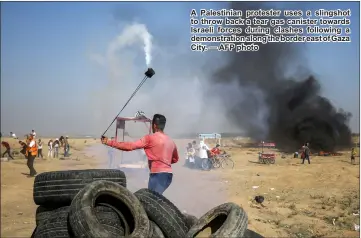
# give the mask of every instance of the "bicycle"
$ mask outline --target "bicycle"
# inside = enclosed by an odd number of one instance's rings
[[[234,167],[234,161],[232,160],[230,155],[225,153],[221,155],[218,156],[221,157],[220,162],[222,168],[224,169],[228,168],[226,169],[233,169]]]
[[[220,163],[219,159],[218,159],[214,156],[215,157],[208,158],[204,158],[201,163],[201,165],[202,169],[208,171],[212,169],[213,168],[219,168],[221,167],[221,163]]]
[[[212,158],[206,158],[202,160],[202,169],[205,170],[209,171],[210,170],[213,168],[218,168],[222,167],[222,169],[233,169],[234,167],[234,161],[229,157],[232,157],[228,154],[224,153],[224,154],[219,155],[211,157]]]

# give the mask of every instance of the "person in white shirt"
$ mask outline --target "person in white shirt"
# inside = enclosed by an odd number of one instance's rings
[[[16,135],[14,134],[16,133],[10,132],[10,136],[15,139],[18,139]]]
[[[36,136],[36,133],[34,129],[33,129],[31,133],[35,139]]]
[[[199,144],[199,148],[198,157],[202,159],[208,158],[208,153],[206,152],[210,150],[208,146],[205,144],[203,140],[201,140]]]
[[[54,157],[53,156],[53,141],[51,138],[48,142],[48,153],[47,157],[50,158]]]
[[[58,158],[59,153],[59,149],[60,143],[58,138],[56,138],[53,144],[54,150],[54,158]]]
[[[194,149],[192,143],[188,143],[188,145],[186,149],[186,153],[185,166],[188,167],[193,168],[195,165],[195,156],[196,152],[195,147]]]
[[[38,141],[38,158],[41,158],[39,157],[43,158],[42,150],[43,144],[43,143],[40,138]]]
[[[195,167],[199,169],[203,168],[202,167],[202,162],[203,160],[208,158],[208,155],[207,150],[209,150],[209,147],[205,144],[203,140],[200,140],[199,144],[196,144],[196,149],[195,147],[196,152],[195,163]]]

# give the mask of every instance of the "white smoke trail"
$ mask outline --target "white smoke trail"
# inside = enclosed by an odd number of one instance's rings
[[[140,41],[144,44],[144,47],[145,59],[147,66],[150,66],[152,59],[152,35],[148,32],[147,28],[144,24],[134,23],[133,24],[125,26],[124,30],[122,32],[111,44],[108,49],[108,60],[109,58],[113,58],[115,57],[115,53],[116,51],[121,49],[126,46],[129,45],[136,43]]]
[[[124,111],[124,115],[133,115],[138,110],[144,111],[147,116],[157,113],[162,113],[168,117],[167,132],[175,134],[179,134],[212,130],[229,131],[234,127],[229,123],[224,110],[225,106],[211,100],[203,101],[205,75],[197,68],[203,65],[202,60],[196,60],[197,64],[189,62],[196,57],[192,54],[187,55],[188,49],[181,43],[173,44],[166,47],[158,45],[156,40],[152,41],[157,35],[151,36],[144,25],[135,23],[126,25],[118,35],[107,44],[105,55],[89,55],[89,59],[104,67],[108,76],[98,78],[104,80],[102,86],[96,88],[94,93],[90,95],[92,101],[89,105],[92,112],[92,127],[100,131],[105,129],[100,127],[104,125],[104,121],[114,117],[114,113],[118,111],[121,103],[126,101],[129,97],[131,92],[139,83],[139,73],[145,68],[135,62],[138,55],[139,45],[144,45],[144,50],[146,54],[146,64],[156,63],[158,68],[163,68],[152,82],[147,83],[145,87],[137,93],[130,104]],[[207,108],[209,101],[213,101],[211,107],[216,109],[203,112],[204,104]],[[167,96],[167,104],[163,94],[158,92],[173,92]],[[187,69],[174,75],[174,71],[180,68]],[[177,56],[176,65],[171,63]],[[109,133],[114,133],[111,127]]]

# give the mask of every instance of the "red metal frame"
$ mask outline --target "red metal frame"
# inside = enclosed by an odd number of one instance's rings
[[[276,157],[274,153],[262,153],[261,156],[262,159],[275,159],[275,157]]]
[[[151,124],[152,120],[144,116],[140,116],[142,117],[117,117],[117,122],[120,121],[125,121],[123,122],[130,121],[139,122],[148,123],[150,124],[149,129],[149,134],[151,134]],[[117,123],[115,123],[116,125],[115,139],[117,142],[118,132]],[[124,141],[125,133],[124,135],[125,129],[125,125],[123,131],[122,141]]]
[[[122,138],[122,141],[124,141],[125,133],[125,122],[127,121],[142,122],[146,124],[147,123],[149,123],[149,133],[150,135],[152,131],[151,122],[152,124],[152,120],[144,116],[139,116],[141,117],[117,117],[116,124],[115,141],[118,141],[117,136],[118,138],[118,121],[124,121],[124,126]],[[122,163],[123,153],[123,151],[121,151],[121,156],[120,163]]]

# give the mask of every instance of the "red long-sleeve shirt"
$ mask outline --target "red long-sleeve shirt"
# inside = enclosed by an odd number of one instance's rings
[[[8,142],[2,141],[1,143],[8,151],[10,148],[10,146]]]
[[[220,149],[215,147],[215,148],[212,149],[211,152],[213,155],[219,155],[221,151],[220,150]]]
[[[171,164],[177,163],[179,159],[177,148],[175,144],[171,138],[167,135],[160,132],[156,132],[156,133],[144,136],[143,138],[134,142],[118,142],[114,140],[109,140],[106,145],[125,151],[130,151],[138,149],[144,149],[147,156],[149,165],[150,173],[172,173]]]

